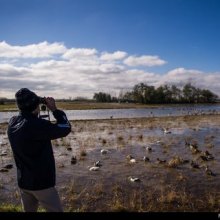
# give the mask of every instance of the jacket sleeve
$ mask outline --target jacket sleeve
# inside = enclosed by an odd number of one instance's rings
[[[34,128],[29,131],[30,133],[30,137],[36,140],[44,140],[49,139],[51,140],[67,136],[71,131],[71,125],[67,118],[65,113],[63,111],[59,110],[55,110],[53,113],[55,120],[56,118],[56,123],[53,123],[47,120],[43,119],[38,119],[34,125],[33,124]]]

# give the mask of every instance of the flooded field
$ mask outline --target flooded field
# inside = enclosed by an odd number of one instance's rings
[[[220,182],[220,115],[191,115],[187,116],[175,116],[128,119],[86,120],[72,121],[72,132],[68,137],[52,141],[56,161],[57,175],[57,187],[66,211],[149,211],[220,211],[220,192],[219,188]],[[16,170],[6,132],[7,124],[0,124],[0,169],[11,163],[14,167],[6,172],[0,172],[0,204],[7,203],[21,205],[16,180]]]

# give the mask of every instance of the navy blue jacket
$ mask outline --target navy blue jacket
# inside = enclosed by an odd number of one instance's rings
[[[56,178],[55,161],[52,147],[51,140],[67,136],[71,131],[71,126],[64,112],[60,110],[55,110],[53,113],[56,123],[53,123],[47,120],[39,118],[31,113],[26,113],[22,112],[17,116],[12,117],[9,122],[8,129],[7,131],[9,140],[13,153],[17,169],[17,175],[18,187],[29,190],[40,190],[55,186],[56,182]]]

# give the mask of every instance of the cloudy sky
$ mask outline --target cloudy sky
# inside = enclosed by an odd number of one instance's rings
[[[209,89],[220,96],[220,0],[214,0],[0,0],[0,97],[14,98],[15,92],[22,87],[26,87],[43,96],[51,96],[58,98],[92,97],[94,93],[100,91],[118,95],[120,91],[127,91],[136,84],[142,82],[156,87],[165,84],[174,84],[180,86],[190,82],[197,87]]]

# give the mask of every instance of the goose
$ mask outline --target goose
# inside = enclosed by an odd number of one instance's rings
[[[201,151],[197,149],[193,149],[191,150],[193,154],[201,153]]]
[[[148,162],[151,160],[146,156],[144,156],[143,159],[143,161]]]
[[[213,160],[214,159],[213,155],[206,150],[203,154],[207,159],[208,160]]]
[[[132,182],[139,182],[140,180],[140,179],[136,177],[131,177],[130,175],[129,180]]]
[[[203,155],[201,155],[200,158],[204,161],[208,161],[207,157]]]
[[[103,166],[102,165],[100,161],[96,161],[94,164],[94,166],[99,167]]]
[[[207,149],[204,153],[204,155],[208,156],[212,156],[211,152],[210,154],[208,150]]]
[[[90,167],[89,170],[92,171],[96,171],[100,169],[100,167],[96,166],[92,166],[94,167]]]
[[[72,156],[71,159],[71,164],[76,164],[77,160],[76,156]]]
[[[167,129],[167,128],[163,128],[164,134],[170,134],[172,132]]]
[[[166,163],[166,160],[162,160],[158,158],[157,157],[157,162],[160,163]]]
[[[148,152],[152,152],[152,148],[149,146],[147,146],[146,149]]]
[[[191,150],[198,150],[198,146],[195,144],[191,144],[189,145],[190,149]]]
[[[101,154],[106,154],[110,152],[109,150],[105,149],[101,149],[100,153],[101,151]]]
[[[136,163],[136,161],[133,157],[132,160],[131,158],[129,162],[132,163]]]
[[[193,161],[192,160],[190,164],[192,168],[194,168],[199,169],[200,167],[198,164]]]

